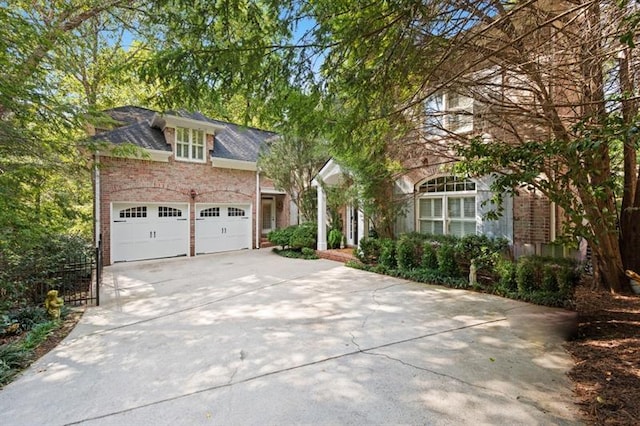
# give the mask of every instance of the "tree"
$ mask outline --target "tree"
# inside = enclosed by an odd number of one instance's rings
[[[323,139],[322,106],[319,102],[319,94],[306,94],[292,88],[287,97],[287,105],[286,110],[279,112],[282,119],[275,127],[281,135],[265,146],[261,152],[258,164],[261,171],[265,173],[273,181],[276,186],[289,194],[297,207],[302,221],[317,221],[317,213],[315,199],[315,189],[311,189],[311,182],[328,159],[327,146]]]

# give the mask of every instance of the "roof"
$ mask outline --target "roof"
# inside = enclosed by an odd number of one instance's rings
[[[157,112],[146,108],[131,106],[122,106],[120,107],[112,108],[104,111],[104,113],[108,115],[115,120],[123,123],[124,124],[131,124],[145,122],[150,123],[152,118]]]
[[[124,106],[105,111],[109,116],[127,125],[112,130],[98,134],[93,139],[106,141],[114,144],[131,143],[146,149],[170,151],[171,147],[165,140],[162,129],[152,124],[157,122],[156,117],[179,117],[211,124],[221,129],[215,132],[214,148],[211,157],[216,158],[253,162],[257,161],[261,146],[270,139],[276,137],[277,133],[239,125],[210,118],[198,112],[174,111],[168,111],[163,114],[149,109],[131,106]]]

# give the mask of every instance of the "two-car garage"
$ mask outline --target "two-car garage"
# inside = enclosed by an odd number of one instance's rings
[[[190,205],[185,203],[112,203],[111,214],[111,262],[139,260],[189,255],[191,251],[190,245],[191,237]],[[250,248],[252,240],[251,211],[251,205],[205,204],[196,202],[195,211],[194,241],[196,254],[211,253]]]

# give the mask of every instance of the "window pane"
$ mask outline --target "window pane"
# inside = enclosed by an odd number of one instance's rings
[[[455,220],[451,220],[449,223],[449,227],[448,232],[450,235],[459,236],[463,236],[464,228],[464,222],[459,221]]]
[[[433,202],[433,217],[437,217],[439,218],[443,217],[443,199],[441,198],[437,198],[432,200]]]
[[[475,235],[476,233],[476,223],[474,222],[464,222],[463,228],[464,230],[464,235]]]
[[[443,221],[424,220],[420,220],[420,232],[425,233],[437,235],[443,235]]]
[[[475,218],[476,214],[475,203],[475,197],[468,197],[464,198],[464,217],[467,218]]]
[[[461,199],[459,198],[449,198],[448,201],[448,216],[451,218],[458,218],[462,217],[461,214]]]

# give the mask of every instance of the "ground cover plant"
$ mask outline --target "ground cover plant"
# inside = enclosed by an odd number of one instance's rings
[[[416,233],[408,233],[400,236],[397,240],[370,238],[362,240],[360,246],[353,251],[360,262],[351,262],[350,266],[371,271],[421,282],[440,284],[456,288],[467,288],[549,306],[571,307],[573,291],[580,278],[579,264],[571,259],[562,259],[534,256],[527,256],[514,260],[510,257],[507,239],[494,239],[479,235],[470,235],[462,237],[431,235]]]

